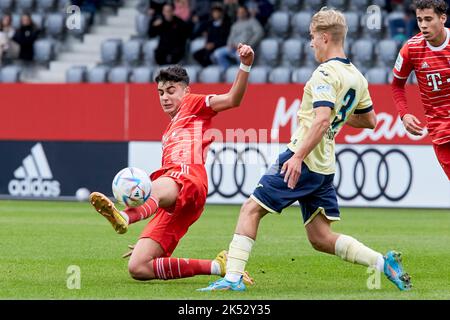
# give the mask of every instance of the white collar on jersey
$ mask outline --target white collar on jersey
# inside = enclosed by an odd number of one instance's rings
[[[435,47],[431,45],[428,41],[426,41],[427,45],[428,48],[433,51],[440,51],[447,47],[448,43],[449,45],[450,36],[450,32],[448,28],[446,28],[446,39],[442,45],[438,47]]]

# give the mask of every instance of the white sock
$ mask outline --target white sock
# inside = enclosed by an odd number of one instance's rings
[[[245,267],[247,262],[254,243],[254,240],[248,237],[235,233],[229,247],[228,256],[225,279],[231,282],[235,282],[239,280],[245,271]]]
[[[213,260],[211,264],[211,275],[221,275],[221,269],[219,263],[215,260]]]
[[[129,224],[129,216],[123,211],[119,211],[119,212],[124,219],[126,220],[128,226]]]
[[[369,248],[355,239],[349,236],[345,235],[340,235],[337,240],[335,246],[335,254],[341,258],[346,261],[376,268],[378,271],[381,266],[381,258],[384,268],[384,259],[381,253],[379,253]]]
[[[384,272],[384,268],[385,262],[384,257],[380,254],[381,255],[377,258],[377,262],[375,267],[376,269],[377,270],[382,273]]]

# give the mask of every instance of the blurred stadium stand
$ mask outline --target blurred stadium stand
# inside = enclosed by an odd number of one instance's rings
[[[73,3],[69,0],[0,0],[0,13],[12,13],[13,25],[17,28],[20,23],[20,13],[31,12],[33,21],[41,30],[39,38],[34,45],[34,64],[24,64],[19,61],[2,61],[2,81],[33,82],[150,82],[158,67],[155,61],[154,51],[158,44],[158,38],[148,38],[151,18],[148,14],[148,0],[112,0],[102,1],[93,19],[92,12],[82,11],[80,16],[81,28],[69,30],[67,19],[72,12],[67,13],[67,7]],[[309,26],[313,12],[325,5],[341,9],[345,12],[349,30],[345,46],[346,53],[350,59],[368,78],[370,83],[386,83],[391,79],[390,72],[400,47],[408,37],[405,16],[407,9],[403,6],[389,8],[383,0],[268,0],[273,4],[274,10],[264,27],[265,37],[255,49],[256,58],[250,79],[251,83],[304,83],[317,65],[310,45]],[[232,82],[237,69],[235,65],[224,71],[214,65],[205,68],[199,65],[193,57],[193,53],[205,46],[205,38],[200,35],[189,40],[184,58],[180,63],[187,68],[192,82]],[[381,10],[381,16],[375,27],[367,12],[367,7],[374,4],[379,5]]]

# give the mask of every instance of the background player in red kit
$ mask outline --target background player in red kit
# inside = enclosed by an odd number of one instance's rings
[[[186,233],[189,227],[200,217],[206,201],[208,180],[204,165],[207,149],[212,141],[203,133],[211,127],[211,120],[217,113],[239,106],[246,90],[250,68],[254,59],[254,52],[250,46],[240,44],[237,49],[241,60],[240,69],[229,92],[221,95],[199,95],[190,93],[189,80],[186,70],[179,66],[174,66],[161,70],[156,79],[161,105],[164,112],[170,116],[171,120],[163,136],[162,143],[163,148],[162,167],[151,174],[152,186],[151,196],[144,205],[136,208],[128,208],[120,213],[106,196],[97,192],[91,194],[90,201],[97,211],[109,220],[117,233],[126,233],[129,224],[145,219],[156,213],[154,218],[147,224],[131,254],[128,269],[133,278],[139,280],[183,278],[198,275],[225,274],[226,252],[219,253],[215,260],[183,259],[170,257],[179,241]]]
[[[447,18],[446,14],[447,6],[445,0],[419,0],[414,2],[416,10],[417,21],[421,32],[407,41],[400,51],[393,71],[395,76],[392,83],[393,97],[400,116],[407,131],[414,135],[423,135],[423,128],[419,120],[408,111],[404,86],[411,71],[415,72],[417,78],[425,113],[428,131],[431,138],[436,156],[450,181],[450,57],[450,30],[444,26]]]

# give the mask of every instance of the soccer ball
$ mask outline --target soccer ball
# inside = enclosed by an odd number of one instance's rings
[[[119,171],[113,179],[112,188],[114,196],[119,203],[129,207],[137,207],[145,203],[145,201],[149,198],[151,191],[151,182],[147,173],[139,168],[132,167],[128,167]]]

